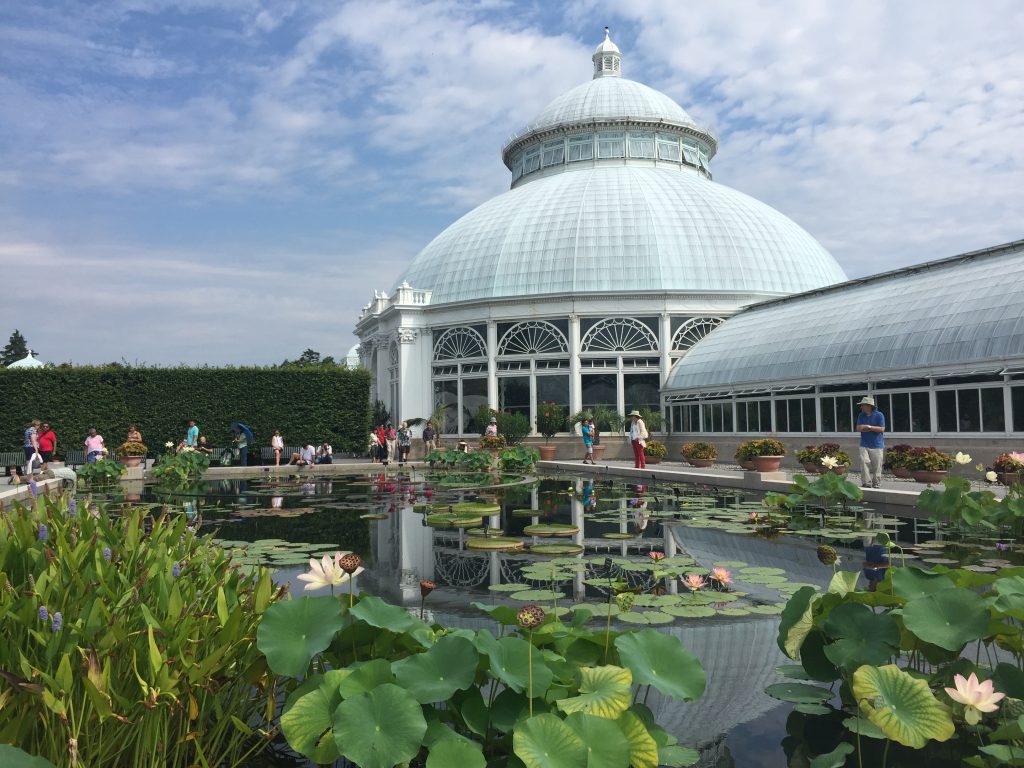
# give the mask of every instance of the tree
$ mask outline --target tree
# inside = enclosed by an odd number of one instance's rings
[[[328,367],[338,366],[338,364],[332,356],[321,357],[319,352],[308,347],[296,360],[284,360],[281,365],[284,366],[292,366],[309,367],[313,366]]]
[[[18,360],[25,358],[28,354],[28,346],[25,337],[21,334],[19,330],[15,329],[11,335],[7,344],[0,352],[0,365],[6,366]]]

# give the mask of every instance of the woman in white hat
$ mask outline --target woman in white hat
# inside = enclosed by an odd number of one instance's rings
[[[860,434],[860,452],[862,483],[862,487],[879,488],[884,455],[884,434],[886,426],[885,416],[876,407],[874,397],[864,396],[858,404],[861,410],[857,420],[856,429]]]
[[[645,424],[639,412],[634,409],[628,415],[632,421],[630,427],[630,439],[634,457],[634,464],[635,468],[642,469],[646,468],[644,448],[649,437],[649,434]]]

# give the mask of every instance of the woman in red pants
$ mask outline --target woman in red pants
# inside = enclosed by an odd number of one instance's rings
[[[646,464],[644,450],[649,434],[645,424],[637,410],[633,410],[628,415],[632,420],[630,428],[630,439],[634,457],[634,466],[639,469],[646,468]]]

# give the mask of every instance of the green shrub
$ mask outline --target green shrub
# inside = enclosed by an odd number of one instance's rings
[[[688,443],[683,445],[680,452],[682,456],[687,459],[713,459],[717,458],[717,449],[713,444],[703,441]]]
[[[124,466],[110,459],[98,459],[97,461],[79,467],[76,473],[79,481],[88,484],[101,485],[113,483],[127,470]]]
[[[249,426],[255,434],[255,446],[268,445],[275,429],[280,429],[287,444],[297,444],[304,439],[329,441],[338,451],[363,453],[370,420],[369,371],[319,367],[249,368],[183,368],[58,367],[41,370],[0,369],[0,439],[6,444],[20,445],[22,426],[33,418],[45,419],[54,426],[62,445],[79,448],[89,428],[94,427],[110,438],[123,435],[129,423],[136,422],[145,437],[159,441],[180,439],[185,433],[185,419],[193,417],[212,445],[221,446],[230,443],[230,422],[238,420]]]
[[[121,508],[117,517],[108,517],[104,508],[41,495],[32,505],[12,504],[0,526],[0,668],[6,672],[0,695],[4,700],[3,739],[63,767],[75,764],[68,751],[69,740],[76,740],[78,766],[151,766],[236,765],[268,742],[260,733],[271,731],[276,680],[253,642],[262,613],[280,597],[266,569],[250,574],[235,567],[225,550],[187,530],[185,516],[148,518],[144,509]]]
[[[499,435],[493,436],[483,436],[480,441],[480,445],[481,449],[489,451],[499,451],[506,447],[506,442],[503,436]]]
[[[907,455],[905,467],[912,471],[948,471],[953,467],[954,461],[952,456],[933,447],[911,448]]]
[[[738,447],[736,451],[736,456],[737,460],[749,460],[759,456],[783,456],[787,453],[784,444],[779,440],[772,438],[760,438],[743,442]]]
[[[564,406],[551,402],[542,401],[538,406],[537,421],[537,431],[541,434],[548,440],[556,434],[566,430],[566,410]]]
[[[502,451],[499,457],[499,467],[503,472],[522,473],[533,471],[540,457],[539,450],[522,446],[518,446]]]
[[[522,414],[511,412],[501,412],[496,415],[499,433],[505,438],[506,443],[510,446],[515,446],[520,444],[530,433],[531,429],[528,417]]]
[[[665,458],[668,452],[666,447],[662,442],[652,439],[647,441],[644,447],[644,452],[645,456],[657,458]]]

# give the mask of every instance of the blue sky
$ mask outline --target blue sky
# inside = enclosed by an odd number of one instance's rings
[[[821,2],[817,0],[686,2],[576,0],[563,3],[268,0],[108,0],[8,4],[0,13],[0,336],[17,326],[46,360],[214,363],[275,363],[309,346],[339,357],[354,341],[350,328],[374,289],[388,289],[418,250],[459,215],[507,188],[509,177],[498,156],[502,142],[559,93],[590,77],[590,54],[608,24],[624,54],[624,74],[667,92],[721,137],[715,179],[763,200],[795,219],[831,250],[851,277],[1024,237],[1024,4],[995,0],[969,7],[954,2]]]

